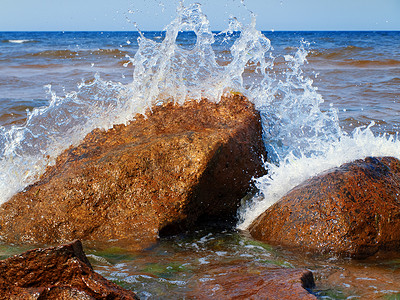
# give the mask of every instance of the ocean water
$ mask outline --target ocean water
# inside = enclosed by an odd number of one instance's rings
[[[176,19],[159,32],[0,32],[0,204],[8,200],[12,195],[34,182],[65,148],[78,143],[94,128],[109,128],[114,124],[125,123],[152,106],[167,101],[182,102],[203,97],[217,103],[222,93],[242,92],[254,103],[262,117],[265,144],[269,153],[265,163],[269,175],[253,179],[260,192],[240,208],[238,229],[243,230],[260,214],[292,188],[309,177],[346,162],[372,155],[388,155],[400,158],[400,32],[270,32],[258,28],[254,16],[250,24],[242,24],[232,17],[225,31],[215,33],[199,5],[178,8]],[[253,241],[237,233],[216,233],[200,232],[189,243],[171,239],[142,256],[164,261],[163,251],[180,262],[173,265],[164,264],[148,269],[149,261],[142,258],[106,254],[102,256],[93,250],[92,259],[102,273],[127,287],[140,292],[142,298],[156,298],[165,292],[172,298],[186,294],[191,279],[201,274],[198,265],[206,264],[208,258],[217,261],[241,257],[262,261],[271,256],[286,266],[300,266],[315,270],[319,291],[322,298],[349,297],[368,294],[382,296],[400,293],[400,286],[384,282],[369,284],[371,280],[351,278],[348,270],[377,269],[394,282],[399,282],[398,256],[393,263],[373,262],[356,264],[340,261],[310,261],[282,254],[265,246],[250,246]],[[218,247],[200,242],[205,235],[218,242]],[[194,256],[200,264],[184,267]],[[234,240],[234,254],[228,253]],[[334,269],[342,272],[333,279]],[[188,279],[178,282],[183,273]]]

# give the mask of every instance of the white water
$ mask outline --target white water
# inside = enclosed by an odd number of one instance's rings
[[[15,43],[19,44],[33,42],[35,41],[31,40],[26,40],[22,39],[24,40],[7,40],[4,42]]]
[[[290,153],[281,160],[279,165],[271,163],[267,163],[269,174],[254,180],[259,190],[259,194],[250,201],[240,208],[240,222],[237,227],[240,229],[245,229],[260,215],[267,209],[292,189],[306,180],[329,169],[340,166],[345,163],[371,156],[392,156],[400,159],[400,140],[392,136],[375,136],[369,128],[358,128],[350,135],[342,135],[335,141],[322,146],[318,150],[318,154],[307,155],[303,153],[299,156]]]
[[[228,66],[220,66],[216,61],[215,54],[211,46],[214,42],[214,35],[211,31],[209,22],[198,3],[188,7],[180,6],[177,11],[177,18],[165,28],[166,36],[161,42],[151,40],[141,35],[138,41],[139,48],[134,57],[130,59],[134,68],[132,83],[125,85],[114,82],[106,82],[97,76],[92,82],[80,84],[77,90],[69,93],[64,97],[58,96],[49,89],[51,100],[49,106],[33,110],[28,113],[27,121],[24,126],[14,126],[9,129],[0,126],[0,203],[7,201],[12,195],[38,180],[48,165],[54,164],[56,157],[69,146],[78,144],[89,132],[96,128],[107,129],[116,124],[126,123],[133,119],[137,113],[143,114],[154,105],[169,101],[182,103],[188,99],[198,99],[207,98],[211,101],[218,102],[222,94],[231,89],[242,91],[243,82],[241,76],[248,62],[264,59],[255,56],[269,50],[269,40],[254,28],[254,24],[243,26],[233,19],[227,31],[220,33],[228,38],[232,30],[242,30],[245,34],[238,38],[231,48],[234,58]],[[182,49],[176,41],[179,31],[195,31],[197,39],[193,49]]]
[[[238,91],[247,96],[261,113],[264,133],[263,138],[269,154],[266,166],[269,170],[268,175],[254,180],[261,193],[240,209],[241,219],[239,228],[244,229],[259,215],[292,188],[311,176],[349,161],[370,156],[390,155],[400,158],[400,141],[393,137],[375,137],[369,128],[360,128],[350,135],[341,131],[336,110],[322,112],[320,108],[323,99],[314,87],[312,80],[303,74],[302,67],[307,61],[307,44],[303,42],[296,53],[284,57],[287,66],[282,73],[274,70],[274,57],[270,42],[256,27],[256,18],[252,15],[252,22],[245,26],[232,17],[227,29],[217,35],[211,32],[209,21],[202,12],[199,4],[187,7],[179,6],[175,20],[165,28],[165,38],[161,41],[156,41],[140,36],[139,49],[130,60],[134,68],[132,82],[126,86],[115,82],[106,82],[97,77],[92,82],[79,84],[77,91],[68,93],[65,97],[60,97],[50,91],[52,101],[49,106],[34,110],[29,113],[26,125],[0,129],[0,203],[6,201],[14,194],[37,180],[49,164],[53,164],[60,153],[71,145],[76,145],[94,128],[107,129],[118,123],[126,123],[133,119],[137,113],[144,113],[153,106],[168,101],[174,101],[180,104],[189,99],[200,99],[204,97],[216,103],[225,92]],[[229,46],[231,61],[223,66],[219,64],[212,46],[216,38],[224,39]],[[194,31],[198,39],[192,49],[184,49],[176,42],[179,31]],[[235,30],[242,32],[238,38],[233,39]]]
[[[250,99],[257,99],[257,104],[262,116],[264,135],[263,139],[269,154],[268,160],[265,164],[269,174],[254,180],[259,192],[251,200],[240,207],[238,228],[244,230],[263,212],[296,186],[308,179],[327,170],[358,159],[363,159],[368,156],[392,156],[400,159],[400,141],[398,136],[375,136],[371,130],[373,122],[367,127],[359,127],[349,134],[340,129],[337,111],[333,109],[325,112],[321,111],[320,106],[323,100],[310,78],[304,76],[301,68],[306,62],[307,51],[301,46],[295,55],[284,57],[289,63],[289,70],[285,73],[284,80],[275,81],[265,88],[265,92],[256,91],[256,96],[249,95]]]

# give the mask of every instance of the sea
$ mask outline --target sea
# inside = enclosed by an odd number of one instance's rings
[[[219,272],[211,272],[209,268],[235,261],[253,269],[264,263],[290,268],[305,268],[313,271],[317,287],[312,292],[320,299],[400,299],[400,255],[396,254],[359,261],[332,256],[293,253],[286,249],[278,249],[254,240],[246,234],[246,229],[256,217],[291,189],[308,178],[344,163],[370,156],[393,156],[400,159],[400,31],[262,31],[253,15],[249,24],[243,24],[233,17],[224,30],[216,32],[198,4],[178,8],[176,18],[159,31],[95,32],[0,32],[0,203],[4,203],[13,195],[36,181],[63,150],[78,143],[95,128],[109,129],[115,124],[126,123],[153,106],[172,101],[181,104],[188,100],[206,98],[217,103],[223,94],[240,92],[250,99],[262,116],[263,140],[268,152],[265,163],[269,175],[252,179],[259,192],[239,208],[237,228],[228,229],[204,228],[177,236],[161,239],[158,245],[139,253],[126,253],[120,249],[100,250],[86,249],[96,271],[112,281],[136,292],[141,299],[185,299],[196,283],[215,280]],[[1,245],[0,256],[6,257],[26,248]]]

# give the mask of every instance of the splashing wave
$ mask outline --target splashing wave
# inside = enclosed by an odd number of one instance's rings
[[[26,124],[22,126],[0,127],[0,191],[0,204],[8,200],[12,195],[38,180],[48,165],[54,163],[57,156],[69,146],[78,144],[94,128],[109,129],[115,124],[127,123],[139,113],[144,113],[153,106],[170,101],[180,104],[189,99],[208,99],[217,103],[222,95],[233,91],[242,93],[252,101],[261,114],[264,141],[269,154],[265,165],[269,170],[268,175],[254,180],[260,193],[241,207],[239,228],[244,229],[260,214],[292,188],[306,179],[327,169],[349,161],[371,155],[388,155],[400,157],[400,143],[397,136],[374,136],[369,127],[356,129],[353,133],[347,134],[340,129],[337,110],[321,111],[322,97],[313,85],[313,81],[303,73],[303,66],[307,64],[308,44],[302,41],[294,54],[279,57],[279,68],[275,66],[275,58],[269,39],[256,29],[256,19],[253,15],[250,24],[244,25],[232,17],[226,30],[216,34],[211,31],[209,20],[202,12],[199,3],[186,7],[182,5],[177,9],[177,16],[166,28],[162,38],[155,40],[148,38],[141,32],[138,41],[139,48],[133,57],[126,55],[126,63],[133,67],[132,82],[126,85],[104,80],[97,76],[92,80],[80,84],[78,88],[62,97],[55,94],[49,85],[50,104],[45,107],[37,108],[28,113]],[[190,47],[182,47],[176,40],[181,31],[194,33],[194,42]],[[214,47],[222,47],[225,51],[216,52]]]

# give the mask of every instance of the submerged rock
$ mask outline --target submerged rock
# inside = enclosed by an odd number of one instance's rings
[[[310,294],[306,289],[312,289],[315,285],[312,272],[307,270],[280,268],[259,268],[252,270],[245,266],[234,265],[214,268],[209,266],[209,272],[212,276],[212,280],[204,280],[199,281],[192,293],[189,296],[190,299],[291,299],[317,299],[314,295]]]
[[[264,152],[261,136],[260,118],[253,105],[241,95],[224,98],[217,104],[204,100],[200,102],[190,101],[181,106],[170,103],[162,106],[156,106],[146,117],[139,115],[128,125],[118,125],[107,131],[96,130],[89,134],[79,146],[70,148],[61,154],[54,166],[48,168],[39,181],[17,194],[0,207],[0,240],[9,243],[38,243],[53,244],[64,243],[75,239],[113,243],[135,250],[144,248],[155,242],[160,232],[168,233],[187,228],[199,220],[212,218],[225,221],[234,217],[240,200],[248,192],[251,178],[264,172],[261,157]]]
[[[138,299],[134,293],[123,289],[94,272],[91,265],[83,251],[81,242],[76,241],[70,244],[52,248],[31,250],[19,255],[0,261],[0,299],[83,299],[123,299],[127,300],[132,299]]]
[[[254,238],[274,244],[312,249],[324,252],[330,252],[352,257],[361,258],[374,254],[379,250],[400,250],[400,160],[391,157],[369,158],[345,164],[326,173],[310,179],[292,190],[276,203],[269,208],[253,222],[249,228],[250,233]]]

